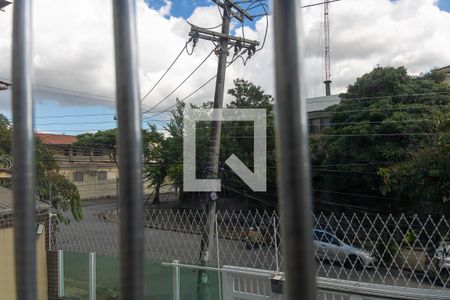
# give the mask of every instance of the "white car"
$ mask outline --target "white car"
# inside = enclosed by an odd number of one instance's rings
[[[433,259],[435,270],[435,272],[440,281],[442,285],[450,285],[450,241],[442,242],[440,246],[436,250],[435,255],[434,253]]]
[[[318,229],[313,229],[313,244],[316,258],[325,259],[332,262],[338,262],[349,268],[361,269],[371,266],[379,260],[376,257],[370,253],[366,251],[344,243],[333,234],[324,230]]]

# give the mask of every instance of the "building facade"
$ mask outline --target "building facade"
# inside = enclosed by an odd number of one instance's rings
[[[436,70],[438,71],[446,74],[446,78],[445,82],[448,84],[450,84],[450,66],[445,66],[447,67],[443,67]]]
[[[51,150],[54,158],[57,163],[59,173],[66,177],[77,186],[81,199],[95,199],[116,197],[118,192],[117,190],[118,170],[115,153],[114,149],[96,148],[87,148],[74,146],[77,140],[76,136],[42,133],[38,133],[37,136],[47,148]]]
[[[313,134],[317,133],[323,129],[330,127],[331,113],[325,110],[330,106],[339,104],[340,100],[339,95],[333,95],[329,96],[317,97],[307,99],[307,106],[309,129],[310,133]]]
[[[14,255],[15,255],[14,246],[14,218],[13,209],[14,203],[12,190],[0,186],[0,277],[0,290],[1,292],[0,299],[16,299]],[[49,213],[49,205],[40,201],[36,201],[36,222],[42,227],[37,226],[36,234],[37,288],[38,300],[44,300],[49,299],[48,294],[49,287],[48,278],[47,252],[50,248],[51,236]]]

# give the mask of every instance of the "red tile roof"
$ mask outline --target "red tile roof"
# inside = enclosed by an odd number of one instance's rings
[[[77,137],[75,136],[68,135],[54,134],[40,133],[36,133],[36,136],[41,140],[43,144],[50,145],[71,145],[77,141]]]

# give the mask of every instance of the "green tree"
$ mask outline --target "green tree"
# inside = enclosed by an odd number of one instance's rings
[[[9,156],[11,149],[10,150],[11,132],[11,125],[9,121],[5,115],[0,114],[0,155],[7,155]]]
[[[226,107],[229,109],[266,109],[267,163],[267,192],[254,192],[227,166],[223,167],[223,176],[225,185],[231,188],[232,193],[239,191],[239,195],[242,199],[242,192],[245,191],[244,197],[249,196],[254,206],[256,199],[260,199],[258,206],[266,208],[274,208],[277,204],[277,191],[276,164],[275,141],[274,116],[273,108],[274,102],[273,97],[265,92],[261,87],[243,79],[235,79],[233,88],[228,90],[228,94],[234,98]],[[221,160],[223,162],[232,154],[237,155],[247,167],[254,171],[253,164],[254,160],[253,153],[254,142],[253,138],[254,134],[254,122],[223,122]]]
[[[179,202],[186,202],[193,198],[195,194],[183,192],[183,120],[186,104],[177,99],[175,108],[172,112],[172,116],[166,125],[165,128],[168,134],[165,144],[166,151],[165,152],[168,179],[179,189]],[[198,177],[201,177],[202,171],[204,169],[206,161],[207,150],[209,146],[207,142],[209,139],[209,129],[207,124],[203,122],[197,122],[196,138],[198,142],[196,148],[197,160],[197,164],[196,168]],[[203,108],[207,108],[211,107],[211,103],[207,102],[202,105]],[[190,108],[195,109],[200,107],[190,104]]]
[[[64,217],[64,211],[70,210],[75,220],[81,220],[83,216],[82,213],[79,193],[75,185],[62,175],[58,174],[58,169],[56,164],[50,151],[43,146],[40,140],[36,138],[36,175],[37,181],[36,188],[36,192],[38,199],[44,202],[50,203],[57,217],[57,222],[66,222],[69,220]],[[10,122],[5,116],[0,114],[0,154],[10,155],[11,151],[11,138],[12,130]],[[0,184],[11,189],[11,180],[3,179]]]
[[[144,141],[144,155],[145,159],[144,168],[144,177],[150,182],[150,186],[154,187],[155,193],[152,204],[156,205],[160,204],[160,189],[166,179],[168,172],[167,152],[166,141],[163,134],[157,130],[157,126],[149,124],[150,130],[144,132],[143,143]]]
[[[355,83],[349,86],[347,93],[341,94],[341,103],[327,109],[332,113],[331,122],[332,128],[323,130],[319,135],[312,137],[311,146],[314,170],[313,175],[315,194],[317,198],[344,204],[351,204],[363,207],[382,208],[397,211],[414,209],[417,202],[422,200],[408,188],[405,181],[403,187],[389,187],[385,184],[387,179],[386,174],[393,174],[400,165],[414,162],[418,155],[442,144],[442,136],[448,136],[441,122],[447,122],[450,102],[450,86],[444,83],[444,77],[435,71],[419,76],[408,75],[406,68],[379,67],[357,79]],[[416,178],[420,171],[410,165],[411,178]],[[430,195],[429,199],[433,204],[437,200]]]
[[[87,133],[81,134],[77,136],[77,142],[73,146],[80,147],[94,148],[114,150],[116,147],[116,141],[117,129],[113,129],[105,130],[101,130],[94,133]],[[116,151],[111,151],[110,154],[112,160],[116,161]]]
[[[276,206],[276,162],[273,117],[273,97],[265,93],[262,88],[242,79],[234,80],[234,87],[227,92],[233,99],[226,107],[230,109],[243,108],[257,108],[266,109],[267,115],[267,133],[268,139],[267,144],[268,152],[267,156],[268,174],[268,183],[269,189],[267,193],[253,193],[246,185],[224,162],[231,154],[236,154],[252,171],[254,162],[253,153],[253,122],[222,122],[220,157],[219,162],[220,174],[224,188],[230,190],[227,195],[232,194],[243,199],[243,194],[250,196],[249,198],[261,198],[260,207],[267,204],[271,207]],[[171,119],[166,126],[169,136],[167,140],[168,158],[169,163],[168,176],[176,185],[182,188],[183,170],[182,152],[183,138],[183,114],[186,104],[177,100],[177,104]],[[197,178],[204,178],[207,165],[209,160],[208,153],[211,125],[207,122],[196,122],[196,164]],[[204,102],[201,108],[212,108],[212,102]],[[180,193],[181,199],[187,199],[187,193]],[[194,109],[200,107],[189,104]]]
[[[172,112],[172,116],[170,120],[165,127],[169,135],[166,142],[167,166],[168,167],[167,172],[170,180],[182,191],[183,187],[183,163],[182,158],[183,154],[183,113],[185,108],[185,104],[177,99],[175,108]],[[181,198],[183,193],[180,193]]]
[[[51,203],[52,208],[56,214],[57,222],[62,222],[66,223],[70,220],[64,216],[63,212],[70,210],[75,220],[80,221],[83,217],[83,213],[81,207],[81,201],[79,192],[75,184],[74,184],[67,178],[65,176],[58,173],[58,167],[51,152],[43,145],[39,139],[36,139],[36,168],[37,180],[36,193],[39,199],[42,201]]]

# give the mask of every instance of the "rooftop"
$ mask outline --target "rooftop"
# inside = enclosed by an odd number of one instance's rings
[[[11,214],[13,211],[14,202],[13,198],[13,194],[12,190],[4,187],[0,186],[0,216]],[[45,210],[49,209],[50,206],[44,202],[37,200],[36,201],[36,210]]]
[[[435,69],[438,71],[443,72],[450,73],[450,65],[448,66],[446,66],[441,68]]]
[[[77,140],[77,137],[75,136],[60,134],[59,134],[38,133],[35,135],[41,140],[43,144],[50,145],[70,145],[74,144]]]
[[[340,103],[340,99],[338,94],[334,95],[326,96],[319,97],[309,98],[308,97],[306,101],[307,103],[307,112],[323,111],[324,110],[330,106],[335,105]]]

